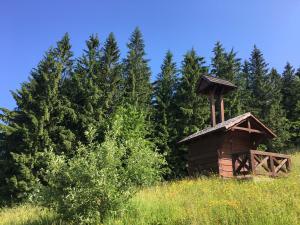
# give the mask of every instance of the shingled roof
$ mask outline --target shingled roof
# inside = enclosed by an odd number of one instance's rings
[[[202,77],[213,83],[220,84],[233,87],[236,87],[236,85],[235,85],[229,81],[219,78],[211,76],[208,76],[206,75]]]
[[[211,88],[215,88],[215,91],[220,92],[222,91],[222,94],[224,94],[236,88],[236,86],[232,83],[229,81],[220,78],[204,75],[206,76],[202,76],[201,80],[199,82],[198,88],[198,92],[204,94],[209,94],[209,90],[210,91],[213,89]]]
[[[243,114],[220,123],[213,127],[209,127],[190,135],[187,137],[178,142],[178,144],[188,142],[199,137],[213,132],[220,131],[226,131],[233,127],[234,126],[244,121],[250,117],[254,119],[271,137],[276,137],[276,135],[260,121],[253,115],[249,112],[244,114]]]

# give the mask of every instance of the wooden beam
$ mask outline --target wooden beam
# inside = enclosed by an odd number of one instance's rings
[[[265,134],[264,132],[254,129],[241,127],[233,127],[232,129],[233,131],[236,130],[246,131],[250,133],[254,133]]]
[[[251,129],[251,126],[249,118],[247,121],[248,128]]]
[[[270,156],[270,167],[272,176],[275,177],[276,173],[273,159],[273,156]]]
[[[283,167],[283,166],[287,161],[287,159],[283,159],[278,165],[275,169],[275,173],[276,173],[280,170],[284,171],[282,172],[287,172]],[[275,158],[274,159],[275,161]]]
[[[259,155],[264,155],[277,157],[282,158],[290,158],[291,156],[289,155],[277,153],[271,152],[267,152],[255,150],[250,150],[251,155],[252,154]]]
[[[266,170],[267,167],[262,166],[268,161],[269,157],[267,156],[263,159],[262,159],[256,167],[257,168],[261,166],[265,168]],[[268,169],[268,171],[269,171],[269,170]]]
[[[220,95],[220,122],[224,122],[225,119],[224,114],[224,100],[223,95]]]
[[[256,155],[254,155],[254,159],[257,161],[258,165],[255,166],[255,170],[259,167],[257,166],[262,166],[268,173],[270,171],[268,167],[269,166],[267,166],[264,164],[259,164],[261,163],[261,159]]]
[[[216,119],[215,104],[214,91],[210,93],[210,103],[211,119],[211,125],[213,128],[216,124]]]

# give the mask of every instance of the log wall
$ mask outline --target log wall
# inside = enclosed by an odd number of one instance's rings
[[[213,134],[207,135],[196,140],[188,144],[188,169],[189,175],[206,174],[204,173],[213,172],[218,173],[218,154],[217,149],[221,146],[224,135],[225,134],[215,133],[217,134]]]
[[[234,153],[242,152],[250,150],[253,147],[250,135],[246,132],[238,131],[230,131],[225,134],[225,137],[223,142],[218,151],[218,155],[219,173],[222,177],[233,177],[233,171],[232,158],[231,154]]]

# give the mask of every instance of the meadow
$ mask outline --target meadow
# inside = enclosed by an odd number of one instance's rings
[[[107,218],[103,224],[116,225],[130,225],[134,224],[143,225],[158,225],[168,224],[185,225],[189,224],[193,225],[204,224],[210,225],[221,224],[235,224],[260,225],[300,224],[300,154],[298,153],[293,155],[292,164],[292,173],[287,177],[278,178],[274,179],[266,177],[256,177],[255,179],[246,181],[231,180],[224,180],[217,177],[204,177],[196,179],[186,179],[178,181],[168,182],[152,187],[143,189],[137,192],[124,211],[121,216]],[[47,209],[27,204],[18,206],[11,208],[2,208],[0,211],[0,224],[14,224],[18,225],[25,224],[64,224],[64,222],[58,219],[56,214]]]

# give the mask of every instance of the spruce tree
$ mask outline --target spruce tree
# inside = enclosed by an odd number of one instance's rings
[[[250,77],[249,61],[245,60],[242,66],[242,68],[241,73],[239,73],[237,85],[238,87],[240,101],[241,107],[241,112],[243,113],[252,111],[251,106],[251,93],[249,81]]]
[[[282,76],[282,91],[281,89],[283,96],[283,105],[285,110],[287,114],[287,118],[290,120],[294,120],[295,118],[295,114],[294,110],[297,103],[297,83],[295,71],[293,67],[292,67],[290,63],[287,63],[284,69]]]
[[[119,49],[113,33],[110,33],[106,41],[102,50],[103,54],[101,58],[101,78],[102,82],[101,83],[103,91],[103,109],[105,117],[108,118],[116,109],[121,103],[123,95],[123,88],[124,82],[122,78],[122,66],[120,62],[120,51]]]
[[[268,75],[267,80],[267,87],[268,99],[265,103],[264,111],[266,111],[266,118],[263,118],[265,123],[276,133],[277,137],[268,144],[272,151],[278,151],[283,150],[286,146],[290,137],[289,132],[289,123],[285,115],[285,112],[282,106],[282,95],[281,91],[282,83],[281,78],[277,71],[273,68]]]
[[[218,41],[215,45],[215,46],[213,50],[214,55],[212,59],[210,60],[212,61],[211,66],[211,73],[216,76],[222,78],[226,79],[230,80],[229,79],[227,76],[226,70],[227,66],[226,54],[225,50],[220,42]]]
[[[29,82],[23,83],[20,89],[12,93],[18,107],[12,111],[3,109],[1,117],[5,124],[2,128],[5,141],[6,162],[9,168],[5,178],[6,188],[2,190],[2,194],[10,197],[12,201],[22,200],[35,190],[36,186],[43,182],[43,175],[42,171],[47,168],[47,162],[43,159],[42,154],[45,150],[53,149],[56,154],[72,154],[73,145],[75,137],[72,131],[65,126],[64,121],[74,119],[74,113],[70,106],[68,100],[61,95],[61,88],[63,73],[67,76],[68,70],[67,65],[71,65],[72,52],[70,50],[69,38],[66,34],[62,40],[58,42],[57,47],[48,51],[45,55],[44,58],[32,72]]]
[[[242,108],[240,100],[241,93],[240,86],[239,87],[241,81],[239,76],[240,74],[240,60],[236,56],[236,52],[233,51],[233,48],[230,52],[226,52],[221,43],[217,42],[213,50],[214,56],[212,59],[211,69],[211,73],[215,76],[228,80],[236,84],[238,88],[236,91],[232,92],[224,97],[224,103],[226,106],[225,117],[230,118],[238,115],[242,112]]]
[[[132,34],[129,41],[127,45],[128,49],[127,57],[124,61],[124,68],[125,90],[125,97],[127,102],[131,104],[137,105],[144,108],[149,108],[150,103],[151,99],[152,88],[150,82],[151,71],[148,65],[148,60],[144,58],[146,55],[145,50],[145,46],[141,31],[137,27]]]
[[[153,101],[154,109],[154,120],[155,126],[154,137],[158,148],[161,154],[163,154],[165,157],[171,170],[176,165],[173,165],[174,161],[173,151],[176,140],[173,139],[176,133],[174,129],[175,129],[174,110],[175,107],[174,102],[174,96],[176,88],[177,76],[177,71],[176,64],[173,60],[173,55],[169,50],[165,56],[163,63],[161,67],[161,71],[158,76],[156,81],[154,84],[154,103]]]
[[[99,39],[96,35],[92,35],[86,42],[86,48],[82,56],[77,59],[73,75],[68,83],[69,89],[68,94],[77,113],[78,117],[77,122],[75,127],[77,139],[83,143],[87,143],[87,139],[84,133],[93,126],[98,132],[96,136],[99,141],[102,141],[105,128],[104,109],[103,111],[104,102],[104,87],[101,69],[101,52]]]
[[[251,100],[249,104],[250,108],[252,109],[252,113],[262,119],[266,118],[265,104],[269,101],[268,97],[267,86],[267,79],[268,69],[267,67],[268,65],[263,57],[263,55],[259,49],[255,46],[254,47],[249,62],[249,77],[248,82],[249,88],[251,95]]]
[[[284,69],[284,71],[282,77],[282,89],[281,89],[283,97],[283,106],[286,112],[287,117],[290,123],[290,130],[291,140],[290,147],[294,147],[295,145],[299,146],[300,144],[300,140],[299,136],[300,132],[300,119],[299,121],[300,113],[300,80],[297,74],[293,68],[290,64],[291,63],[287,63]]]
[[[207,73],[207,69],[204,65],[205,62],[203,57],[198,56],[195,50],[193,48],[191,51],[187,52],[183,59],[182,66],[181,70],[182,76],[179,81],[178,86],[176,93],[175,99],[176,103],[176,119],[177,139],[178,141],[186,136],[191,134],[208,126],[209,122],[209,112],[208,101],[205,97],[200,95],[196,93],[198,83],[202,76]],[[181,146],[177,146],[175,154],[177,158],[176,161],[176,166],[177,166],[174,170],[176,175],[185,175],[186,171],[186,149]]]

